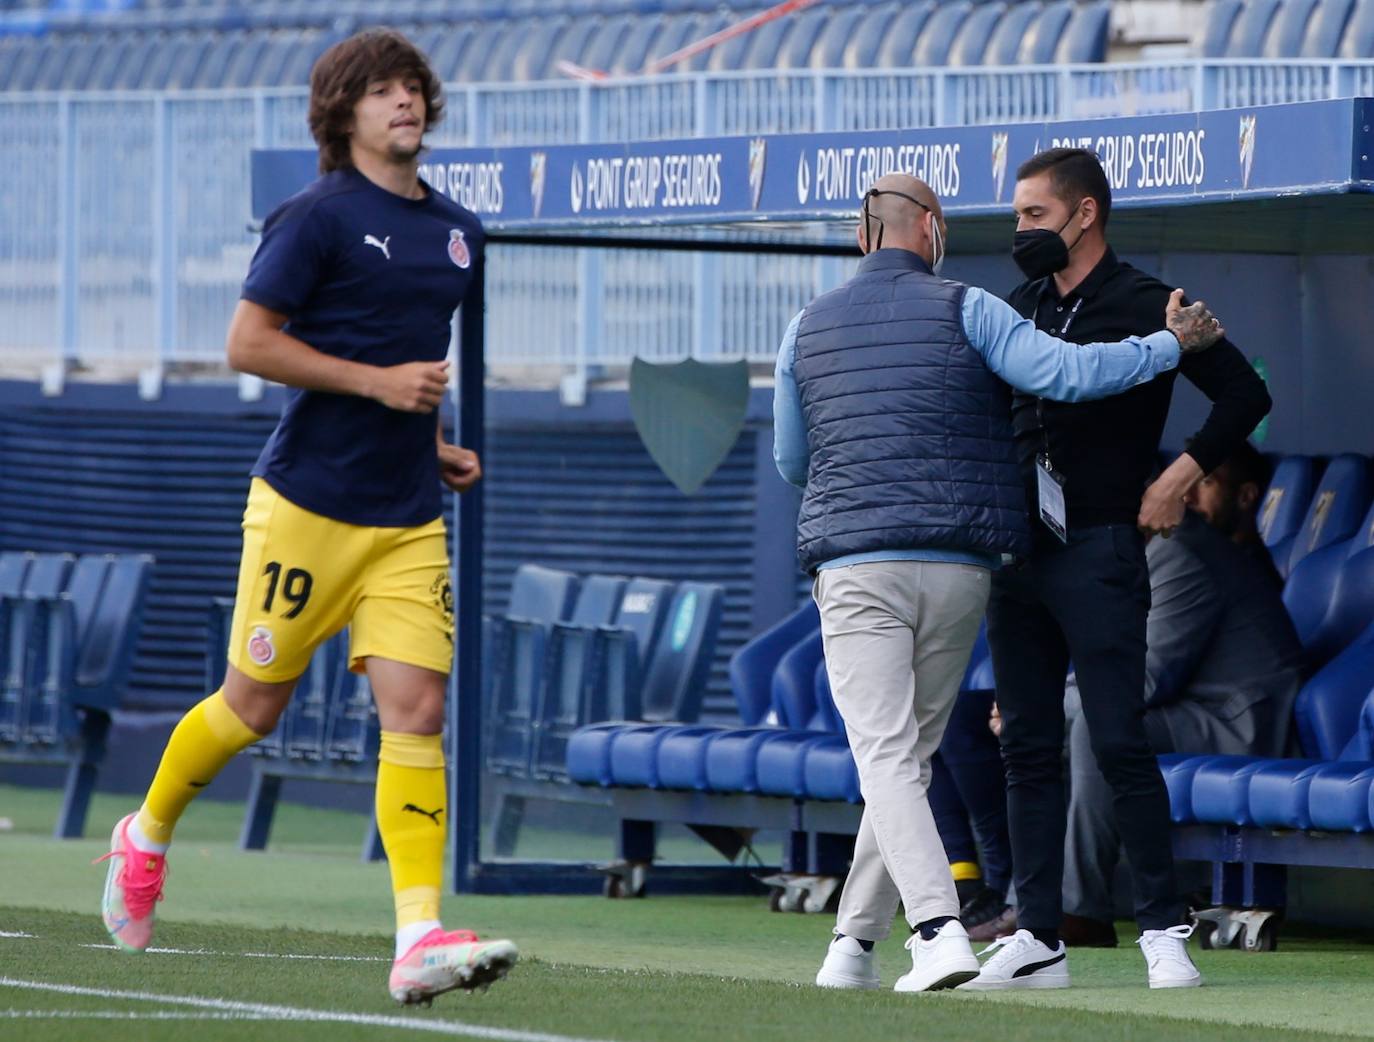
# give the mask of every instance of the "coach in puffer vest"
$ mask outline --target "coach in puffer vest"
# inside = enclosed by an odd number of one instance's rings
[[[791,322],[779,352],[775,398],[775,460],[783,477],[804,489],[797,546],[803,568],[814,574],[829,680],[853,752],[866,805],[832,943],[816,980],[822,987],[873,988],[879,979],[872,943],[887,937],[900,899],[912,931],[913,969],[896,983],[900,992],[956,987],[980,972],[958,915],[956,892],[926,798],[930,756],[938,746],[986,606],[990,573],[1003,555],[1024,552],[1028,542],[1026,503],[1013,452],[1008,386],[1064,402],[1117,394],[1177,366],[1181,350],[1203,350],[1222,334],[1203,304],[1181,307],[1181,291],[1169,302],[1168,330],[1116,344],[1074,345],[1049,337],[992,295],[939,277],[947,239],[940,203],[926,184],[905,174],[881,178],[865,196],[857,236],[864,256],[853,279],[815,300]],[[1050,477],[1045,509],[1054,510],[1054,482]]]

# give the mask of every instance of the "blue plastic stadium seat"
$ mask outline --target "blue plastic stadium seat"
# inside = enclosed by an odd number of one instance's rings
[[[880,64],[886,67],[923,69],[945,65],[952,44],[960,27],[974,6],[967,0],[953,0],[939,5],[914,4],[903,11],[894,22],[893,36],[880,53]],[[902,30],[905,24],[915,29],[915,38],[908,50]]]
[[[1235,58],[1253,58],[1262,56],[1265,39],[1277,13],[1280,0],[1247,0],[1232,28],[1224,57]]]
[[[865,70],[877,67],[879,50],[888,36],[889,31],[900,8],[898,4],[889,3],[870,7],[855,28],[841,58],[841,66],[846,69]]]
[[[1044,7],[1038,18],[1031,22],[1021,38],[1015,61],[1019,64],[1047,64],[1053,61],[1074,9],[1074,4],[1069,0],[1055,0]]]
[[[700,14],[684,43],[690,44],[720,31],[736,19],[717,9],[713,9]],[[668,74],[704,71],[711,55],[708,49],[665,70]]]
[[[1329,545],[1307,555],[1292,569],[1284,588],[1284,602],[1306,651],[1311,664],[1320,664],[1330,659],[1374,621],[1374,510],[1373,506],[1351,539]]]
[[[661,637],[646,666],[640,700],[642,718],[647,721],[694,721],[699,715],[719,629],[725,591],[717,584],[684,582],[676,590],[668,609]]]
[[[1374,0],[1357,0],[1345,27],[1337,53],[1338,57],[1346,59],[1358,59],[1374,57]]]
[[[1354,534],[1370,504],[1371,490],[1369,463],[1365,457],[1354,454],[1342,454],[1332,459],[1324,472],[1300,527],[1290,539],[1271,545],[1271,553],[1276,567],[1285,578],[1305,556],[1325,546],[1348,539]]]
[[[1200,46],[1200,56],[1206,58],[1218,58],[1226,56],[1234,27],[1244,5],[1242,0],[1210,0]]]
[[[779,51],[789,31],[791,18],[776,19],[757,28],[746,35],[748,43],[738,68],[753,70],[776,68]]]
[[[992,2],[977,4],[960,27],[948,51],[948,65],[958,67],[979,65],[992,62],[989,53],[989,43],[999,23],[1007,10],[1007,5],[999,0]],[[1012,7],[1020,7],[1019,2]]]
[[[881,69],[909,69],[922,66],[916,59],[916,47],[936,5],[930,0],[923,0],[922,3],[912,3],[904,6],[888,28],[888,35],[880,44],[873,64]]]
[[[807,68],[816,42],[829,20],[829,9],[821,7],[813,7],[802,11],[788,18],[789,26],[782,39],[775,60],[775,67],[782,70]]]
[[[572,610],[579,585],[578,577],[565,571],[524,564],[514,574],[507,616],[488,620],[485,637],[490,650],[487,698],[488,709],[486,758],[488,769],[499,773],[524,774],[530,769],[535,714],[544,677],[543,668],[550,624],[565,619]]]
[[[982,63],[988,65],[1012,65],[1017,63],[1023,42],[1043,10],[1041,3],[1036,0],[1024,0],[1009,5],[990,36]]]
[[[732,71],[744,68],[746,55],[754,41],[754,37],[759,30],[755,30],[748,33],[741,34],[718,44],[707,53],[705,66],[708,71]],[[768,28],[778,23],[774,22],[762,28]]]
[[[1262,52],[1264,57],[1276,59],[1300,57],[1309,26],[1319,5],[1318,0],[1284,0],[1266,35]]]
[[[816,39],[807,64],[814,70],[839,69],[843,63],[843,55],[859,25],[867,12],[862,6],[832,8],[833,13]]]
[[[1072,20],[1062,35],[1054,56],[1055,62],[1072,64],[1085,63],[1098,63],[1106,61],[1109,36],[1111,3],[1106,0],[1102,2],[1076,4]]]
[[[536,777],[563,778],[566,772],[566,749],[568,738],[578,726],[600,719],[591,715],[598,702],[592,689],[600,679],[593,668],[599,629],[610,624],[616,616],[627,580],[617,576],[592,575],[583,581],[569,622],[553,622],[548,634],[542,682],[533,727],[533,772]]]
[[[1309,456],[1294,455],[1282,457],[1276,463],[1257,516],[1257,525],[1262,541],[1271,549],[1291,539],[1300,527],[1312,499],[1321,468],[1316,460]]]
[[[325,739],[325,756],[329,761],[345,764],[371,764],[375,761],[380,745],[380,729],[373,694],[366,674],[356,674],[342,668],[338,673],[327,711]]]
[[[614,623],[603,631],[593,653],[598,656],[595,667],[600,678],[596,696],[598,700],[589,710],[591,719],[622,720],[643,720],[642,697],[647,666],[654,656],[673,595],[673,584],[658,580],[635,578],[624,589]]]
[[[763,721],[771,705],[772,677],[783,655],[804,638],[819,631],[819,614],[813,601],[808,599],[803,605],[770,628],[744,644],[731,658],[729,669],[730,682],[743,724],[754,725]]]
[[[72,700],[77,705],[89,708],[113,709],[119,704],[133,664],[136,640],[152,575],[154,560],[146,555],[99,556],[89,555],[79,558],[66,589],[74,608],[77,644],[80,650],[75,666]]]
[[[1333,58],[1337,55],[1343,35],[1353,10],[1353,0],[1320,0],[1310,21],[1299,53],[1303,58]]]
[[[445,32],[440,41],[428,54],[431,66],[436,75],[444,82],[454,82],[462,79],[459,73],[462,58],[474,35],[474,26],[469,23],[459,23],[445,26]]]

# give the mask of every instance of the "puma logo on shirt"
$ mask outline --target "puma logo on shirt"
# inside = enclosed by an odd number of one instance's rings
[[[378,248],[383,254],[388,261],[390,259],[389,248],[389,235],[383,241],[370,234],[364,236],[364,244]]]

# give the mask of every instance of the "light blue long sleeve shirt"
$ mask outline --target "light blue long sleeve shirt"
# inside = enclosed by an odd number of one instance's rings
[[[977,287],[968,287],[961,309],[965,336],[991,370],[1013,388],[1036,396],[1068,402],[1112,396],[1147,382],[1176,367],[1181,356],[1178,341],[1167,329],[1144,337],[1132,337],[1118,343],[1071,344],[1044,333],[1000,299]],[[794,377],[795,344],[802,313],[798,313],[788,326],[781,343],[775,373],[774,416],[774,459],[782,478],[802,489],[806,484],[810,455],[799,392]],[[880,560],[952,561],[993,566],[993,555],[936,549],[914,548],[850,555],[820,565],[821,569]]]

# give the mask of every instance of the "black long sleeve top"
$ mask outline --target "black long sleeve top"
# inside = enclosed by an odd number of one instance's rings
[[[1035,458],[1047,451],[1054,469],[1067,479],[1064,491],[1069,529],[1136,521],[1144,490],[1156,467],[1159,441],[1165,426],[1176,376],[1181,372],[1214,403],[1205,423],[1187,442],[1187,450],[1206,474],[1221,464],[1267,414],[1273,404],[1263,382],[1234,343],[1224,339],[1206,350],[1183,356],[1179,368],[1118,396],[1066,405],[1017,392],[1013,398],[1013,421],[1020,465],[1034,517],[1036,498]],[[1143,336],[1165,327],[1165,309],[1172,287],[1122,261],[1108,248],[1103,258],[1076,288],[1060,298],[1052,276],[1018,285],[1007,297],[1008,303],[1042,330],[1074,343],[1113,342],[1129,336]]]

